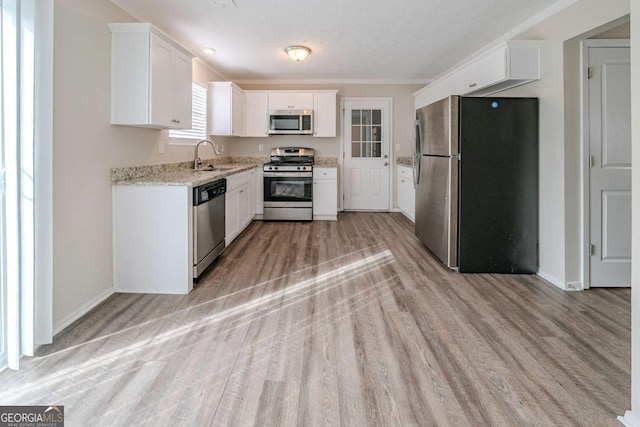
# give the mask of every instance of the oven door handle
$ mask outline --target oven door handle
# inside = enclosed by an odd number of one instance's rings
[[[312,172],[264,172],[263,175],[265,177],[285,177],[290,178],[307,177],[311,178],[313,176]]]

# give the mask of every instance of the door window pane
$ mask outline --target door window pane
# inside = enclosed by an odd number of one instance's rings
[[[361,118],[361,114],[360,110],[352,110],[352,125],[358,125],[361,123],[360,116]]]
[[[371,110],[362,110],[362,124],[365,125],[370,125],[371,123],[371,118],[372,114]]]
[[[352,133],[351,140],[354,141],[361,141],[361,127],[359,126],[352,126]]]
[[[352,145],[352,157],[361,157],[360,148],[360,143],[358,142],[353,142]]]
[[[382,135],[381,110],[352,110],[351,114],[352,118],[352,128],[351,132],[352,150],[352,157],[372,158],[370,157],[378,158],[382,157],[381,147]]]
[[[372,110],[372,124],[375,125],[381,125],[381,110]]]

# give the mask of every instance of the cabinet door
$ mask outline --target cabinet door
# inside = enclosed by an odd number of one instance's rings
[[[150,38],[151,44],[151,52],[150,91],[149,124],[159,126],[170,127],[174,124],[171,122],[173,110],[172,105],[173,101],[172,88],[173,84],[172,73],[172,58],[174,47],[157,35],[151,34]]]
[[[313,212],[314,216],[322,216],[326,219],[337,219],[337,168],[314,168],[313,173]]]
[[[454,95],[463,95],[475,92],[488,86],[499,83],[507,78],[507,68],[506,64],[507,58],[507,48],[501,48],[490,54],[460,71],[460,75],[453,78],[452,87],[452,91]]]
[[[268,106],[269,110],[288,110],[293,109],[293,104],[292,99],[290,93],[279,93],[275,92],[268,94]]]
[[[398,166],[397,183],[397,190],[398,208],[408,217],[413,221],[415,216],[415,192],[413,185],[412,169],[404,166]]]
[[[243,95],[242,90],[234,85],[231,89],[232,90],[231,105],[231,136],[242,136],[243,124]]]
[[[225,241],[228,246],[237,234],[240,225],[238,212],[239,198],[238,200],[239,192],[239,187],[226,193],[225,200]]]
[[[243,130],[243,102],[244,94],[242,90],[230,82],[210,82],[210,92],[209,131],[211,135],[230,136],[242,136]]]
[[[242,231],[252,220],[251,207],[251,185],[249,181],[238,188],[238,208],[239,228],[238,233]]]
[[[244,101],[244,136],[249,137],[268,137],[268,131],[269,121],[268,112],[269,108],[268,99],[268,93],[264,92],[245,92]]]
[[[172,58],[173,68],[172,78],[173,108],[173,114],[171,120],[171,127],[177,129],[191,129],[192,125],[192,67],[191,58],[179,51],[174,49]]]
[[[314,126],[314,137],[336,137],[336,93],[316,93],[314,96],[313,116]]]
[[[313,93],[292,93],[292,99],[293,109],[300,110],[309,110],[313,109],[314,105],[314,97]]]
[[[314,215],[337,215],[337,182],[334,180],[314,180],[313,197],[313,211]]]
[[[313,109],[313,93],[295,92],[271,92],[269,95],[269,110],[296,110]]]

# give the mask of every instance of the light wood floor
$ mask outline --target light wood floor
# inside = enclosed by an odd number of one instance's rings
[[[532,276],[462,275],[447,271],[413,236],[412,224],[400,214],[368,213],[342,213],[338,222],[289,223],[254,222],[230,247],[189,296],[115,295],[54,338],[55,344],[41,348],[37,357],[23,359],[24,370],[0,373],[0,404],[62,404],[69,426],[101,425],[242,426],[250,425],[441,426],[616,426],[615,417],[630,408],[630,289],[619,289],[564,293]]]

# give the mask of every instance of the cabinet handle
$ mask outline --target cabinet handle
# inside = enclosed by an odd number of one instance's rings
[[[402,179],[401,182],[404,183],[406,181]]]
[[[179,125],[180,121],[181,120],[176,119],[172,119],[173,124],[174,123],[178,123]]]
[[[470,86],[468,87],[472,88],[477,86],[477,84],[475,83],[473,83],[468,85]]]
[[[240,190],[239,193],[243,193],[244,191],[245,190]]]

